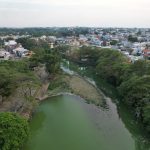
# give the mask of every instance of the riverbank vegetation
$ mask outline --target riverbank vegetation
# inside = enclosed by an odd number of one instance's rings
[[[0,65],[0,94],[1,98],[0,103],[0,112],[1,110],[0,117],[0,149],[3,150],[11,150],[9,149],[15,150],[20,148],[24,142],[28,135],[27,132],[28,124],[23,117],[20,116],[22,115],[29,112],[33,107],[35,103],[34,94],[38,88],[40,83],[34,73],[29,70],[29,67],[27,62],[23,60],[21,61],[9,61],[1,62]],[[12,114],[7,112],[15,112]]]
[[[14,60],[2,61],[0,63],[0,107],[0,149],[3,150],[15,150],[20,148],[27,137],[28,123],[24,120],[24,116],[29,119],[31,113],[43,93],[43,85],[49,80],[53,80],[54,77],[60,69],[60,63],[61,59],[58,52],[53,50],[49,48],[48,44],[43,42],[36,44],[28,39],[22,39],[25,47],[33,48],[34,54],[30,59],[18,59]],[[14,113],[7,113],[12,112]]]
[[[28,61],[24,60],[20,60],[22,61],[5,61],[0,63],[0,79],[1,77],[0,83],[0,87],[1,103],[3,103],[9,96],[14,93],[16,89],[22,85],[23,87],[23,83],[32,83],[32,85],[37,83],[38,85],[37,79],[33,72],[31,70],[30,72]],[[31,84],[30,85],[31,87]]]
[[[130,108],[133,110],[133,113],[136,119],[143,123],[144,126],[147,131],[150,132],[150,62],[145,60],[141,60],[137,61],[134,63],[130,63],[126,57],[118,51],[110,49],[104,49],[87,47],[83,47],[71,53],[69,57],[67,52],[66,56],[67,58],[83,66],[89,67],[90,66],[94,69],[95,74],[101,78],[102,78],[117,89],[118,93],[120,96],[120,100]]]
[[[27,120],[18,115],[19,114],[13,113],[6,113],[2,112],[4,113],[0,113],[0,150],[16,150],[20,149],[23,145],[28,136],[29,132],[29,129]]]

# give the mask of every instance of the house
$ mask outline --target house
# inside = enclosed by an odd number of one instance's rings
[[[29,50],[25,49],[24,48],[20,46],[20,47],[17,48],[13,50],[13,53],[18,57],[24,57],[28,54]]]
[[[8,42],[4,42],[5,49],[10,52],[12,52],[12,50],[16,48],[17,44],[17,42],[13,40],[9,40]]]
[[[47,37],[44,35],[39,38],[42,40],[46,40]]]
[[[98,38],[94,37],[95,38],[91,38],[90,44],[94,46],[101,46],[102,42],[102,40],[101,42]]]
[[[11,55],[10,54],[10,53],[4,50],[0,50],[0,60],[9,60]]]
[[[50,42],[55,43],[56,39],[57,40],[56,36],[50,36],[48,37],[49,41]]]
[[[6,47],[7,46],[16,46],[17,44],[17,42],[13,40],[9,40],[9,41],[4,43]]]
[[[87,37],[83,35],[79,35],[79,41],[83,43],[87,42],[88,40],[88,38]]]
[[[129,55],[130,62],[134,63],[134,62],[139,60],[143,60],[143,56],[137,56]]]
[[[50,48],[53,49],[54,47],[54,43],[50,43]]]
[[[65,38],[61,37],[62,38],[57,38],[56,42],[58,43],[56,44],[66,44],[66,42]]]
[[[140,56],[142,54],[142,50],[141,47],[134,47],[136,48],[132,48],[132,55],[136,55]]]
[[[143,57],[147,59],[150,59],[150,49],[146,49],[142,51]]]

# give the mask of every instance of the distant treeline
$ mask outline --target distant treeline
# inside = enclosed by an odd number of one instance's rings
[[[84,27],[74,28],[69,28],[65,27],[57,28],[54,27],[50,28],[0,28],[0,34],[1,36],[10,35],[30,35],[36,37],[43,36],[41,35],[51,36],[49,35],[58,37],[69,36],[74,36],[72,35],[78,36],[80,34],[85,34],[89,33],[89,28]]]

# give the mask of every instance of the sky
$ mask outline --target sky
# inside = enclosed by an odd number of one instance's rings
[[[0,0],[0,27],[56,27],[54,26],[61,27],[76,26],[97,27],[143,27],[150,28],[150,0]]]

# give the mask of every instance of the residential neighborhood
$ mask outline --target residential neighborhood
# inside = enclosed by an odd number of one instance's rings
[[[18,44],[15,40],[9,40],[8,42],[4,42],[3,45],[3,46],[4,47],[0,48],[0,60],[7,60],[11,59],[12,60],[26,57],[27,58],[32,57],[30,56],[34,53],[32,51],[28,50],[23,47],[22,46],[19,42]]]
[[[67,45],[72,47],[93,46],[91,47],[108,48],[113,49],[119,51],[124,54],[128,58],[130,62],[134,62],[138,60],[145,59],[150,59],[150,29],[124,28],[88,28],[86,33],[85,34],[81,33],[75,34],[79,30],[77,26],[73,28],[66,28],[66,35],[60,35],[56,36],[52,34],[50,35],[46,35],[36,36],[29,34],[31,33],[27,33],[24,35],[6,35],[0,36],[0,40],[4,42],[1,45],[2,49],[0,50],[1,54],[1,59],[8,60],[6,59],[10,59],[13,57],[21,58],[24,57],[30,57],[32,52],[31,51],[24,48],[23,48],[21,44],[16,42],[17,39],[25,38],[29,38],[34,40],[38,42],[40,40],[45,41],[49,43],[49,47],[52,48],[56,47],[59,45]],[[54,31],[60,30],[62,29],[56,28],[55,27]],[[71,34],[67,35],[67,32],[70,32],[71,30]],[[12,40],[6,40],[10,38]]]

